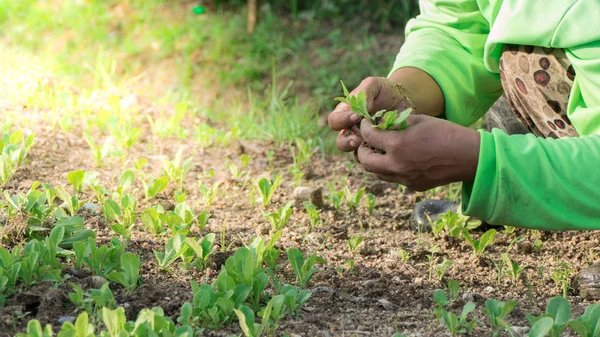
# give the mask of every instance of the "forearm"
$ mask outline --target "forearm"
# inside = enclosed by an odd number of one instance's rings
[[[429,74],[422,70],[414,67],[405,67],[397,70],[388,77],[396,83],[401,84],[406,91],[406,95],[416,107],[414,113],[419,114],[425,114],[431,116],[437,116],[444,113],[444,96],[440,87],[434,79]]]

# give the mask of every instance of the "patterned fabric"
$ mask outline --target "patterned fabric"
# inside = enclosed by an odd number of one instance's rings
[[[569,96],[575,75],[575,71],[562,49],[558,49],[528,46],[505,45],[500,60],[500,74],[503,88],[510,106],[519,120],[534,134],[540,137],[550,137],[554,138],[569,137],[578,137],[577,133],[566,114]]]

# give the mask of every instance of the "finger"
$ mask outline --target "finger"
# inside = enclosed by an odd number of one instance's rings
[[[365,171],[377,174],[388,175],[392,173],[390,169],[392,166],[389,157],[374,150],[367,146],[361,145],[358,150],[357,153],[358,160],[362,166]]]
[[[350,130],[344,128],[339,134],[336,140],[336,146],[342,151],[347,152],[351,152],[357,150],[362,142],[361,137],[357,135]]]
[[[377,149],[387,152],[391,150],[393,145],[401,141],[402,136],[401,132],[393,130],[382,130],[375,127],[367,120],[363,120],[361,123],[361,136],[364,142],[366,142],[370,146]]]
[[[328,118],[328,124],[330,128],[336,131],[339,131],[343,129],[349,129],[360,121],[361,116],[356,114],[351,111],[349,105],[344,103],[339,103],[334,110],[330,114]]]

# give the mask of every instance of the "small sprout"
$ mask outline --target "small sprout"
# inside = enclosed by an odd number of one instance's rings
[[[371,193],[368,193],[366,196],[366,202],[369,215],[373,215],[376,201],[376,197]]]
[[[293,212],[292,207],[295,201],[289,201],[288,203],[279,209],[275,212],[265,212],[264,215],[271,224],[274,233],[284,228],[288,222]]]
[[[519,265],[518,261],[513,261],[509,258],[508,254],[504,253],[503,255],[502,253],[503,262],[507,268],[506,269],[506,273],[511,279],[514,285],[515,284],[516,284],[521,274],[527,266],[519,266]]]
[[[355,254],[358,250],[359,245],[363,242],[363,237],[359,236],[354,236],[349,239],[348,239],[347,243],[350,249],[351,253]]]
[[[565,297],[567,296],[567,293],[570,287],[569,282],[569,278],[571,274],[576,270],[571,267],[568,263],[562,262],[558,268],[552,272],[551,276],[556,285],[562,290],[562,296]]]
[[[485,312],[488,319],[492,328],[497,332],[493,335],[499,335],[499,330],[504,330],[508,332],[513,335],[512,327],[506,322],[506,316],[510,314],[514,309],[518,305],[516,301],[503,302],[492,299],[487,299],[485,303]]]
[[[486,248],[492,244],[495,238],[496,234],[496,229],[490,229],[483,234],[480,239],[476,240],[472,239],[467,230],[463,230],[463,234],[466,240],[469,244],[474,250],[474,252],[477,257],[481,256]]]
[[[269,179],[263,178],[256,182],[256,187],[262,197],[262,206],[265,207],[269,205],[274,195],[277,188],[282,181],[282,176],[278,175],[276,179],[272,183]]]
[[[398,255],[399,255],[401,261],[404,263],[408,262],[411,256],[410,255],[407,251],[403,249],[399,249],[398,251]]]
[[[360,188],[355,194],[351,193],[349,189],[347,187],[346,190],[346,201],[348,208],[352,211],[353,211],[358,208],[358,207],[363,196],[365,192],[365,187]]]
[[[200,187],[199,188],[202,196],[202,200],[204,204],[205,207],[209,207],[212,205],[216,198],[219,191],[220,183],[221,182],[217,182],[210,188],[206,187],[204,184],[200,183]]]
[[[319,211],[317,209],[315,205],[307,201],[306,200],[303,204],[305,209],[309,216],[309,219],[311,227],[316,227],[317,225],[320,221]]]
[[[77,171],[72,171],[67,174],[67,178],[68,182],[72,185],[76,193],[81,193],[83,187],[83,183],[85,172],[86,171],[80,170],[75,170]]]

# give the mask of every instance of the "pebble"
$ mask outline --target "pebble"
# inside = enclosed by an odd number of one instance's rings
[[[484,288],[484,293],[489,294],[490,294],[495,292],[495,288],[494,288],[490,286],[486,286],[488,287]]]
[[[76,317],[72,316],[62,316],[58,319],[58,323],[61,324],[63,324],[67,322],[74,323],[76,319]]]
[[[107,280],[102,277],[98,276],[91,276],[89,279],[89,284],[91,288],[95,288],[96,289],[100,288],[103,284],[107,282]]]
[[[83,206],[83,208],[89,211],[95,211],[100,207],[97,204],[93,203],[85,203]]]
[[[171,298],[169,297],[165,297],[164,300],[167,301],[171,301]]]
[[[462,293],[461,299],[465,302],[474,302],[474,296],[470,293],[464,293],[463,295]]]
[[[522,336],[526,336],[529,331],[530,328],[526,326],[522,327],[517,326],[513,326],[512,329],[517,335]]]
[[[126,309],[130,308],[131,306],[128,302],[124,302],[126,303],[123,303],[123,308]]]
[[[362,286],[367,287],[369,287],[374,285],[380,281],[377,279],[370,279],[372,280],[367,280],[362,283]]]
[[[297,204],[301,204],[306,201],[310,201],[316,207],[320,209],[324,208],[323,196],[321,188],[314,189],[309,187],[301,186],[294,189],[293,194],[295,200]]]
[[[386,299],[379,299],[378,302],[385,310],[393,310],[395,307],[395,305]]]
[[[415,278],[413,282],[414,282],[415,285],[423,285],[424,281],[424,279],[420,277],[416,277],[418,278]]]

